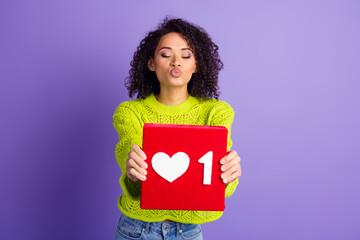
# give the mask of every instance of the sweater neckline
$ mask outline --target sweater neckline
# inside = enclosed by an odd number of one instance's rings
[[[147,105],[153,108],[162,113],[172,115],[177,115],[185,113],[187,113],[198,101],[196,98],[190,95],[186,101],[180,104],[172,106],[168,106],[161,103],[155,98],[154,93],[151,93],[144,101]]]

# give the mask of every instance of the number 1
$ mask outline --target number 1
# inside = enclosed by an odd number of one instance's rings
[[[198,161],[199,163],[203,163],[204,164],[203,179],[203,184],[206,185],[211,185],[212,166],[213,153],[214,152],[210,151],[209,152],[202,156]]]

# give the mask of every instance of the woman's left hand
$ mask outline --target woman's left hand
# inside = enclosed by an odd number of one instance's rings
[[[220,162],[222,165],[221,169],[223,172],[221,175],[221,179],[222,177],[224,184],[228,184],[236,180],[237,178],[241,176],[242,172],[240,164],[241,159],[238,155],[236,151],[230,151],[227,155],[220,160]]]

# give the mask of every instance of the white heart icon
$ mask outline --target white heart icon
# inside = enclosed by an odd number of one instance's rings
[[[189,157],[186,153],[182,152],[178,152],[174,154],[171,158],[167,154],[162,152],[157,152],[152,158],[152,166],[155,171],[162,177],[171,183],[172,182],[176,179],[178,178],[185,173],[189,166],[190,161]]]

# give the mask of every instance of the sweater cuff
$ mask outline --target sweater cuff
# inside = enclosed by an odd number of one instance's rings
[[[225,198],[230,197],[234,192],[238,184],[239,180],[238,177],[236,180],[232,182],[227,185],[226,184],[225,193]]]
[[[141,181],[136,182],[132,181],[126,174],[124,181],[127,190],[131,198],[131,199],[136,200],[140,200],[141,190]]]

